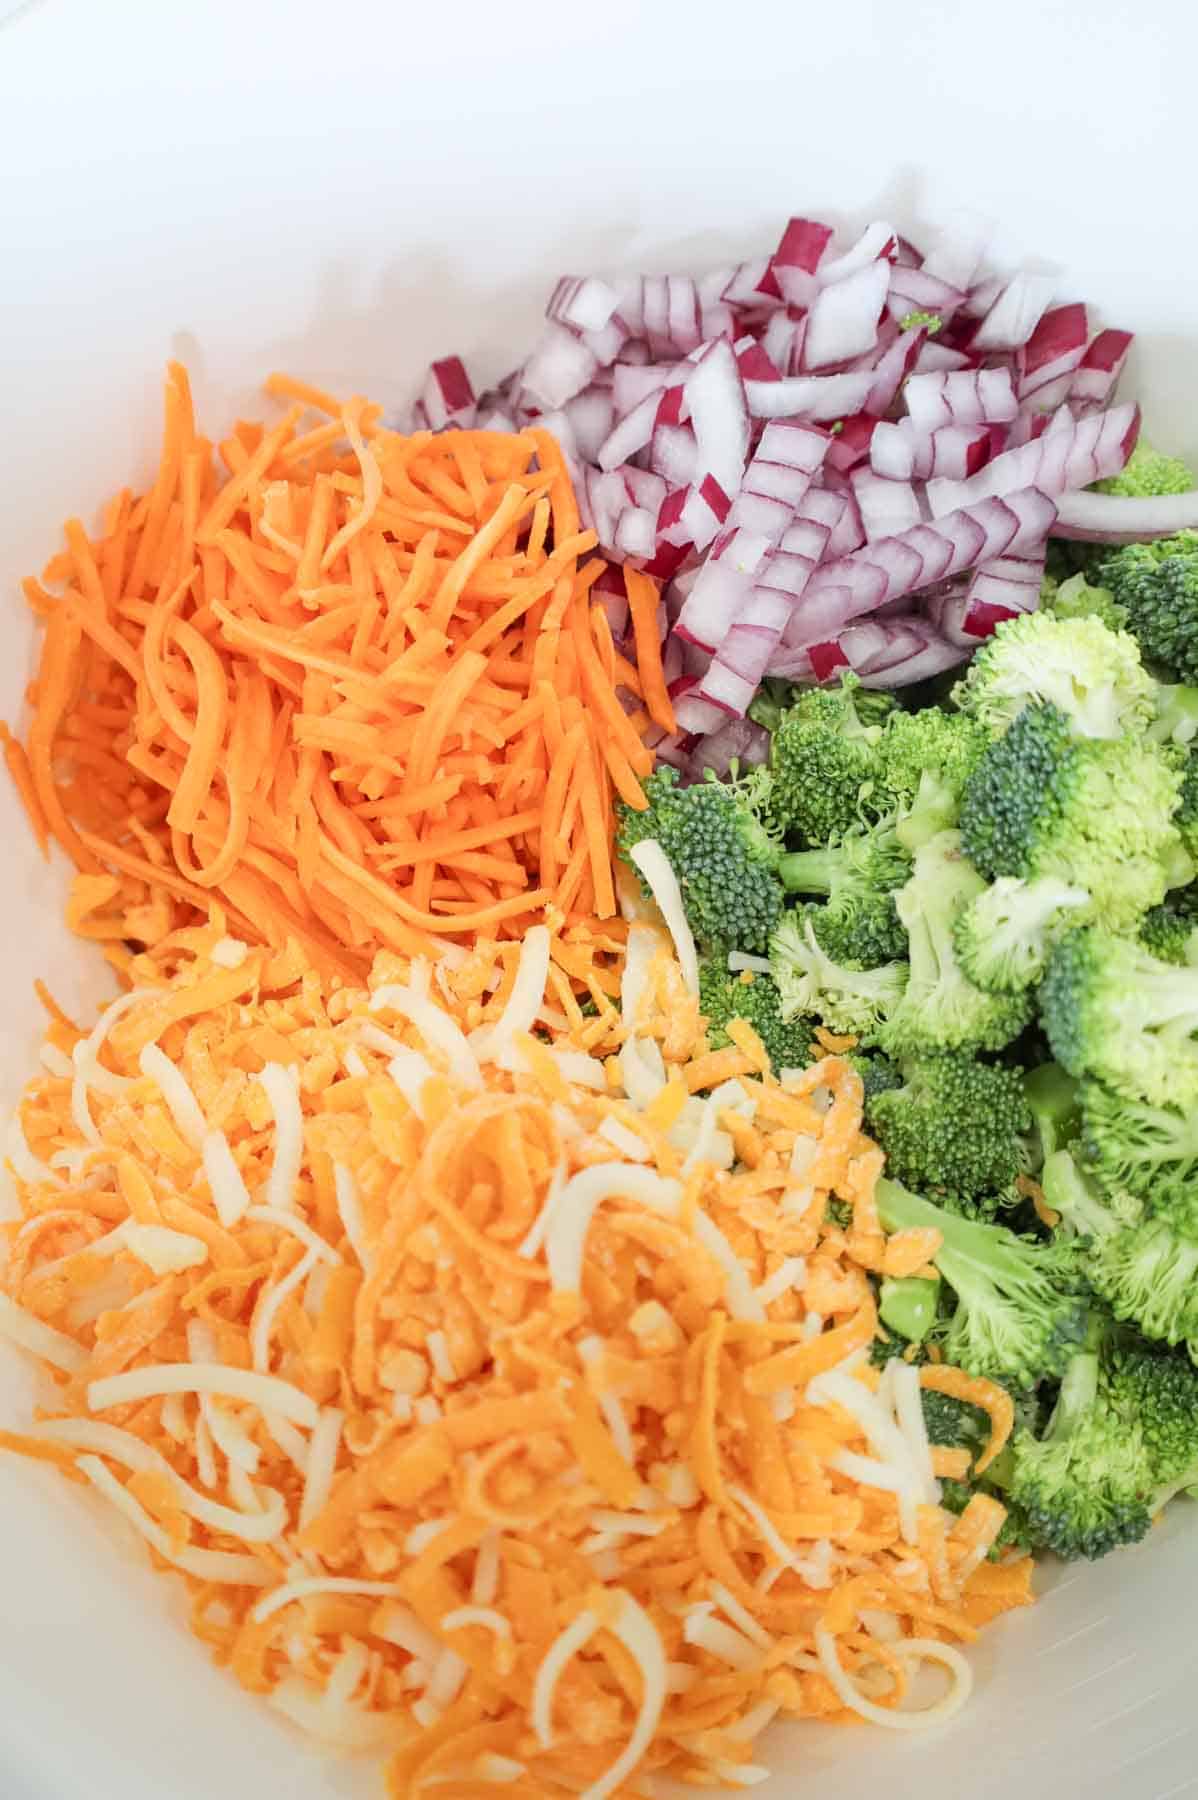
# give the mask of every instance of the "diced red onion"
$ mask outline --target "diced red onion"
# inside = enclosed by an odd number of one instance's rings
[[[1086,352],[1087,336],[1086,308],[1081,303],[1071,303],[1046,310],[1018,357],[1020,400],[1026,400],[1043,392],[1064,379],[1068,394],[1073,372],[1079,367]]]
[[[610,393],[592,386],[567,402],[563,410],[570,424],[579,455],[584,461],[595,462],[601,445],[612,430],[615,412]]]
[[[914,363],[914,373],[920,374],[962,370],[971,366],[971,358],[967,353],[953,348],[929,335],[921,347]]]
[[[929,432],[950,425],[971,425],[1009,422],[1017,417],[1018,404],[1009,370],[990,368],[911,375],[904,387],[904,398],[910,420]]]
[[[762,258],[749,262],[741,263],[734,269],[720,297],[721,301],[735,310],[749,310],[770,309],[782,303],[782,296],[776,281],[771,278],[770,258]],[[762,286],[769,281],[769,287]]]
[[[619,305],[619,294],[613,287],[594,277],[565,277],[559,280],[551,295],[546,310],[546,317],[579,332],[599,331],[608,323]]]
[[[783,298],[788,306],[807,307],[817,290],[815,275],[832,236],[831,228],[819,222],[793,217],[788,223],[770,262],[771,271]]]
[[[428,425],[434,431],[450,425],[473,427],[476,415],[476,400],[469,377],[459,357],[451,356],[434,362],[430,367],[420,399]]]
[[[873,433],[879,421],[875,416],[867,412],[844,420],[840,430],[833,435],[827,453],[827,462],[834,469],[845,474],[869,459]]]
[[[874,366],[872,382],[864,403],[864,412],[880,416],[886,413],[893,403],[900,387],[915,365],[927,342],[928,334],[925,327],[917,327],[899,334],[879,358]]]
[[[1002,495],[1032,485],[1054,496],[1116,474],[1125,466],[1139,432],[1139,407],[1129,404],[1078,421],[1065,417],[1033,441],[1003,452],[965,483],[929,483],[928,496],[933,514],[971,503],[989,495]]]
[[[707,735],[718,729],[724,722],[727,715],[724,709],[701,697],[698,692],[699,682],[696,676],[684,676],[670,688],[670,696],[677,725],[682,733]]]
[[[827,682],[841,670],[849,667],[849,660],[837,642],[810,645],[806,654],[818,682]]]
[[[549,321],[538,344],[526,362],[522,372],[523,387],[545,407],[557,408],[582,391],[590,382],[598,366],[594,353],[565,327]]]
[[[636,506],[627,506],[617,517],[613,537],[613,549],[621,555],[634,558],[651,559],[655,553],[657,540],[657,512]]]
[[[893,317],[899,321],[912,311],[925,311],[935,313],[946,321],[965,302],[965,292],[928,273],[925,268],[896,267],[891,275],[887,303]]]
[[[763,344],[750,338],[738,340],[734,345],[738,366],[743,381],[774,381],[780,378],[780,373]]]
[[[766,762],[769,753],[770,735],[764,728],[745,718],[732,718],[698,744],[690,759],[690,770],[695,775],[710,769],[720,780],[727,777],[734,763],[742,767],[753,767]]]
[[[1020,271],[1009,281],[985,315],[972,341],[972,347],[979,352],[1009,351],[1018,349],[1028,342],[1051,302],[1055,288],[1054,278]]]
[[[776,311],[767,321],[761,340],[761,349],[768,358],[776,375],[767,378],[797,374],[802,363],[807,329],[807,314],[797,315],[788,309]],[[741,370],[746,379],[751,379],[751,372]]]
[[[720,643],[752,589],[757,571],[770,549],[769,539],[735,529],[717,539],[684,604],[675,628],[680,635],[698,645],[711,649]]]
[[[697,443],[699,467],[713,475],[726,495],[734,497],[741,483],[749,448],[750,427],[745,388],[730,340],[721,337],[706,347],[686,379],[685,394]]]
[[[730,502],[714,476],[707,475],[698,485],[676,490],[663,500],[657,519],[657,535],[668,544],[692,546],[697,550],[705,549],[719,533],[729,517]]]
[[[902,479],[885,479],[871,470],[863,467],[855,470],[849,478],[859,511],[867,540],[871,542],[910,530],[920,523],[922,515],[918,497],[910,483]],[[875,442],[884,428],[879,426]]]
[[[845,253],[831,261],[822,261],[818,269],[818,279],[821,287],[842,282],[862,268],[880,259],[893,260],[897,254],[897,237],[892,228],[884,222],[878,220],[867,227],[858,241]]]
[[[686,486],[694,481],[698,471],[698,448],[692,425],[669,425],[658,423],[654,430],[650,443],[648,460],[651,468],[665,479],[670,486]]]
[[[650,443],[658,412],[658,394],[651,392],[628,412],[617,418],[608,436],[600,446],[596,458],[599,467],[606,471],[622,465]]]
[[[992,233],[992,227],[989,221],[971,217],[957,220],[955,224],[946,226],[933,241],[923,259],[922,271],[966,293],[976,281],[979,267]]]
[[[1133,340],[1133,334],[1122,330],[1108,329],[1097,334],[1087,349],[1071,382],[1070,397],[1078,401],[1102,405],[1110,398],[1124,366]]]
[[[654,365],[639,365],[619,361],[613,369],[612,399],[618,415],[623,416],[634,410],[643,400],[672,386],[680,386],[687,371],[684,366],[671,362]]]
[[[802,355],[805,368],[816,370],[860,356],[877,344],[879,319],[885,303],[891,272],[890,262],[880,259],[854,270],[832,284],[821,286],[808,312]]]

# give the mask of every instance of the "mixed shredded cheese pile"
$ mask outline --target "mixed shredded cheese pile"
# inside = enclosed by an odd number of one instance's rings
[[[49,1461],[111,1502],[191,1590],[193,1630],[243,1684],[328,1745],[386,1751],[392,1795],[646,1795],[655,1769],[698,1784],[746,1786],[765,1777],[757,1739],[774,1718],[864,1718],[902,1730],[942,1721],[966,1700],[971,1676],[961,1650],[994,1615],[1030,1600],[1030,1560],[988,1561],[1004,1511],[978,1495],[958,1519],[939,1506],[938,1463],[924,1432],[919,1383],[964,1392],[958,1371],[869,1362],[878,1327],[868,1272],[912,1274],[937,1250],[930,1233],[882,1234],[873,1202],[882,1155],[862,1133],[860,1080],[836,1055],[775,1080],[750,1028],[710,1052],[693,992],[666,939],[650,927],[534,925],[520,943],[483,941],[433,962],[381,952],[363,989],[323,981],[296,949],[248,948],[215,916],[131,960],[129,989],[88,1029],[56,1016],[7,1150],[20,1195],[0,1297],[0,1327],[45,1366],[44,1406],[4,1447]],[[912,1680],[929,1663],[942,1669],[940,1697],[914,1711]],[[995,1390],[990,1458],[1010,1428]]]

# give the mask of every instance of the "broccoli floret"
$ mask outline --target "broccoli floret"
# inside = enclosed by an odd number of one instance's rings
[[[1028,881],[1001,876],[965,908],[956,921],[954,938],[957,954],[966,973],[975,984],[989,992],[1016,994],[1034,985],[1041,978],[1052,943],[1075,914],[1090,907],[1090,896],[1086,890],[1048,876]]]
[[[862,1079],[864,1105],[868,1105],[874,1097],[892,1088],[901,1087],[903,1078],[900,1072],[889,1059],[880,1054],[854,1051],[847,1058]]]
[[[1098,491],[1135,497],[1148,497],[1186,493],[1197,485],[1191,471],[1181,459],[1163,454],[1144,441],[1139,440],[1120,474],[1097,481],[1094,485]]]
[[[1031,1131],[1026,1142],[1025,1167],[1032,1173],[1040,1172],[1054,1153],[1072,1143],[1078,1136],[1081,1124],[1080,1087],[1078,1082],[1057,1064],[1049,1062],[1029,1070],[1024,1079],[1024,1095],[1031,1119]]]
[[[1093,1077],[1129,1098],[1186,1108],[1198,1103],[1198,1046],[1193,1035],[1198,1029],[1198,970],[1162,962],[1135,940],[1092,928],[1069,933],[1053,950],[1040,993],[1041,1019],[1055,1058],[1075,1077]]]
[[[1019,1236],[1003,1225],[963,1218],[885,1178],[878,1183],[879,1215],[886,1231],[928,1227],[941,1232],[942,1244],[932,1260],[958,1301],[941,1339],[946,1359],[971,1372],[1023,1389],[1061,1373],[1083,1333],[1087,1314],[1082,1257],[1078,1245],[1065,1240],[1051,1241]]]
[[[895,906],[908,935],[910,975],[902,998],[892,1010],[882,1040],[884,1049],[898,1058],[940,1051],[998,1049],[1013,1041],[1027,1023],[1030,1009],[1024,996],[992,996],[973,985],[959,965],[952,941],[957,916],[985,887],[984,881],[963,857],[960,833],[948,830],[931,839],[917,851],[910,880],[896,893]]]
[[[1127,544],[1097,564],[1096,576],[1127,613],[1127,630],[1136,638],[1145,661],[1155,666],[1164,678],[1198,683],[1198,534],[1187,531],[1147,544]]]
[[[883,810],[878,749],[885,717],[894,704],[891,697],[864,690],[854,675],[844,675],[838,687],[797,689],[795,700],[778,721],[771,744],[772,793],[770,814],[780,829],[816,846],[838,838],[863,818],[878,817]]]
[[[1095,616],[1064,618],[1038,611],[1003,621],[975,655],[952,695],[960,710],[978,719],[994,735],[1002,734],[1029,703],[1051,704],[1068,718],[1076,735],[1088,738],[1116,738],[1125,730],[1145,727],[1154,714],[1154,683],[1143,667],[1135,640],[1124,631],[1113,631]]]
[[[1180,792],[1176,809],[1173,816],[1173,822],[1178,832],[1183,850],[1192,861],[1198,861],[1198,750],[1190,749],[1182,768]]]
[[[1181,966],[1198,964],[1198,917],[1185,906],[1171,899],[1147,912],[1139,925],[1138,939],[1150,953],[1161,961]]]
[[[923,327],[931,335],[938,333],[943,327],[943,320],[940,314],[930,311],[917,309],[906,314],[899,320],[899,328],[902,332]]]
[[[700,1009],[708,1021],[708,1039],[712,1049],[722,1048],[730,1041],[725,1027],[732,1018],[741,1018],[748,1022],[761,1038],[775,1071],[806,1066],[811,1061],[812,1022],[799,1016],[784,1023],[778,989],[768,974],[753,971],[746,975],[729,972],[724,956],[705,958],[700,965]]]
[[[643,784],[648,806],[645,811],[619,806],[618,853],[628,862],[635,845],[650,838],[659,842],[679,882],[689,923],[701,947],[764,951],[783,906],[783,889],[774,872],[781,852],[780,842],[761,823],[770,781],[763,769],[724,783],[712,776],[686,787],[679,785],[676,771],[663,764]]]
[[[1038,1542],[1065,1558],[1098,1559],[1121,1545],[1140,1541],[1151,1524],[1150,1500],[1155,1486],[1153,1460],[1135,1409],[1132,1383],[1122,1376],[1114,1350],[1114,1327],[1102,1314],[1093,1314],[1084,1341],[1069,1362],[1048,1428],[1040,1439],[1023,1430],[1015,1436],[1010,1490]]]
[[[1116,1094],[1098,1081],[1082,1083],[1082,1148],[1086,1160],[1106,1190],[1125,1191],[1146,1202],[1151,1212],[1165,1220],[1182,1235],[1198,1239],[1198,1111],[1154,1104]]]
[[[1022,1070],[1002,1064],[984,1063],[963,1055],[950,1054],[905,1061],[902,1066],[904,1085],[875,1096],[866,1104],[865,1125],[886,1153],[888,1169],[898,1180],[924,1191],[933,1190],[967,1199],[1010,1188],[1020,1170],[1024,1137],[1031,1127]]]
[[[881,1281],[879,1293],[879,1317],[882,1324],[908,1342],[921,1344],[937,1320],[941,1282],[917,1276],[889,1277]]]
[[[1040,1178],[1046,1205],[1059,1215],[1058,1232],[1067,1239],[1083,1239],[1092,1245],[1120,1230],[1138,1224],[1143,1210],[1139,1201],[1127,1194],[1109,1195],[1103,1191],[1091,1170],[1076,1158],[1073,1148],[1052,1151],[1044,1162]]]
[[[1058,581],[1046,575],[1041,591],[1041,610],[1061,620],[1096,619],[1113,631],[1125,631],[1127,624],[1127,610],[1118,603],[1107,589],[1089,583],[1084,572],[1079,570]]]
[[[1198,1244],[1178,1235],[1164,1219],[1152,1218],[1136,1224],[1110,1228],[1094,1235],[1087,1254],[1087,1273],[1092,1286],[1119,1319],[1134,1323],[1146,1337],[1175,1345],[1198,1341]]]
[[[900,809],[894,832],[900,844],[911,853],[941,831],[955,826],[964,787],[990,741],[990,734],[980,720],[929,706],[913,713],[896,711],[888,718],[881,744],[884,782]]]
[[[836,962],[822,950],[811,919],[811,909],[797,909],[785,917],[770,941],[771,970],[781,997],[783,1019],[788,1020],[799,1014],[812,1014],[833,1031],[854,1034],[864,1044],[875,1043],[884,1023],[904,990],[907,964],[895,961],[868,970]]]
[[[1115,1352],[1115,1375],[1127,1396],[1150,1458],[1153,1482],[1150,1510],[1155,1512],[1178,1492],[1198,1482],[1198,1371],[1191,1357],[1133,1340],[1119,1342]]]
[[[1027,706],[1004,736],[993,743],[967,784],[960,813],[964,851],[984,874],[1032,880],[1046,876],[1089,893],[1094,915],[1117,930],[1163,900],[1172,876],[1165,863],[1182,850],[1172,819],[1181,779],[1162,750],[1129,736],[1118,740],[1077,740],[1066,716],[1052,705]]]
[[[779,866],[780,877],[787,891],[827,896],[826,904],[808,909],[821,948],[835,960],[872,967],[905,955],[906,939],[895,910],[893,893],[910,874],[910,858],[898,843],[892,826],[886,821],[871,828],[857,827],[830,845],[784,855]]]

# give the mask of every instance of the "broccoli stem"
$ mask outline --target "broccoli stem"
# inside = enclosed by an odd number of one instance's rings
[[[1057,1149],[1047,1156],[1040,1178],[1046,1204],[1081,1236],[1102,1238],[1117,1229],[1119,1222],[1103,1203],[1068,1149]]]
[[[835,847],[822,847],[784,854],[777,865],[776,873],[787,892],[830,895],[843,880],[846,870],[846,860],[842,850]]]
[[[921,1343],[936,1320],[941,1282],[914,1276],[900,1278],[887,1278],[881,1283],[879,1316],[883,1324],[911,1343]]]
[[[1044,1441],[1056,1441],[1068,1437],[1091,1411],[1097,1401],[1100,1363],[1099,1351],[1104,1329],[1098,1315],[1091,1315],[1082,1344],[1066,1366],[1056,1403],[1044,1435]]]

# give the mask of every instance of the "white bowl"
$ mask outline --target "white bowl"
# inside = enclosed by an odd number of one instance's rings
[[[16,585],[57,547],[60,522],[152,468],[164,359],[185,357],[210,431],[257,404],[255,383],[275,366],[389,402],[407,397],[429,357],[457,349],[484,378],[500,373],[528,344],[550,281],[563,270],[694,267],[768,247],[793,210],[859,221],[881,213],[914,232],[964,204],[996,216],[1000,254],[1062,271],[1062,291],[1141,335],[1125,390],[1144,397],[1149,431],[1165,448],[1198,452],[1192,157],[1197,26],[1181,0],[1019,0],[954,13],[934,0],[837,1],[817,12],[792,0],[485,4],[477,0],[420,8],[365,0],[213,0],[187,8],[153,0],[0,2],[0,385],[9,444],[0,496],[0,717],[18,715],[33,637]],[[181,1625],[182,1601],[119,1528],[49,1473],[0,1460],[0,1792],[6,1800],[155,1799],[304,1800],[381,1792],[375,1768],[324,1763],[211,1666]],[[1183,1507],[1144,1547],[1058,1579],[1039,1607],[988,1632],[977,1651],[978,1693],[964,1718],[927,1741],[811,1727],[767,1739],[776,1772],[761,1800],[843,1800],[873,1789],[928,1800],[997,1794],[1163,1800],[1198,1787],[1192,1678],[1198,1550]],[[9,847],[0,899],[1,1087],[10,1101],[33,1065],[39,1018],[30,983],[42,973],[70,1005],[104,975],[60,926],[63,872],[39,865],[8,787],[0,784],[0,828]],[[15,1420],[29,1392],[26,1372],[7,1354],[0,1361],[0,1416]]]

